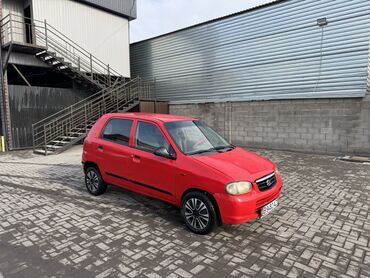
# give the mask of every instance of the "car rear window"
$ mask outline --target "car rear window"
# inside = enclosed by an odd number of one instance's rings
[[[103,139],[115,142],[116,143],[127,146],[129,145],[129,139],[132,126],[133,122],[132,120],[118,119],[113,119],[109,121],[104,130],[102,136]]]

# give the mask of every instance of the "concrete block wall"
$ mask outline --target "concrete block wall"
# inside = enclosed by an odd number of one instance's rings
[[[240,146],[298,151],[331,154],[349,154],[370,155],[370,96],[368,95],[364,98],[333,99],[278,100],[246,102],[188,104],[170,104],[170,114],[193,116],[205,121],[233,143]]]

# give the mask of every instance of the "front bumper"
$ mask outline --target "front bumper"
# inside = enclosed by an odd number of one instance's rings
[[[259,192],[256,185],[253,185],[253,191],[247,194],[238,196],[233,196],[226,193],[218,193],[214,194],[214,198],[215,198],[219,207],[220,212],[223,224],[227,224],[234,225],[241,224],[250,221],[259,217],[260,215],[260,209],[267,204],[280,197],[283,183],[280,177],[277,174],[277,182],[275,186],[269,190],[264,192]]]

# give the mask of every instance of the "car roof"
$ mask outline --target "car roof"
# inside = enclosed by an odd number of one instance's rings
[[[109,118],[114,117],[118,117],[135,119],[140,120],[149,120],[159,122],[167,122],[184,121],[188,121],[197,120],[196,118],[181,116],[172,115],[166,114],[138,113],[134,112],[136,113],[112,113],[108,114]]]

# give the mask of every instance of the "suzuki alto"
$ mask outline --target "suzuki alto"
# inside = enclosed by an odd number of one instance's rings
[[[276,208],[282,189],[282,180],[274,163],[258,155],[228,143],[224,138],[204,123],[194,118],[169,115],[133,113],[104,114],[93,126],[84,142],[82,160],[87,191],[95,196],[105,192],[108,184],[116,185],[135,192],[162,200],[179,207],[186,226],[193,232],[200,234],[207,234],[220,224],[241,224],[254,219],[264,217]]]

